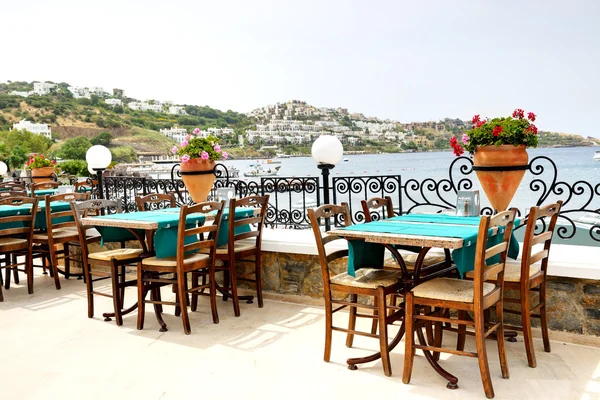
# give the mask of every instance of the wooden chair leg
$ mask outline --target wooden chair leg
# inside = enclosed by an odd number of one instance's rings
[[[69,279],[71,274],[70,271],[70,261],[69,256],[70,258],[70,253],[69,244],[64,242],[63,246],[63,250],[65,267],[65,279]]]
[[[216,273],[214,265],[211,267],[209,267],[210,295],[211,310],[214,324],[219,324],[219,320],[217,306],[217,300],[216,296],[217,294],[215,273]],[[234,306],[237,299],[237,297],[234,300]],[[239,312],[239,302],[238,304],[238,314]],[[235,295],[237,296],[237,291]]]
[[[15,268],[13,271],[13,277],[15,284],[20,284],[19,271]],[[13,265],[16,265],[17,263],[17,256],[16,254],[12,254],[11,259]]]
[[[415,351],[414,346],[414,319],[413,315],[414,311],[414,297],[411,291],[407,291],[405,299],[405,341],[404,364],[402,380],[404,384],[410,383],[414,360]]]
[[[532,368],[536,368],[536,362],[535,353],[533,345],[533,340],[531,330],[531,311],[530,294],[528,288],[521,286],[521,316],[523,331],[524,342],[528,361],[528,365]]]
[[[234,311],[234,315],[239,318],[240,312],[239,299],[237,289],[236,269],[235,262],[235,258],[230,256],[229,263],[229,273],[231,289],[231,294],[233,303]]]
[[[378,298],[376,297],[374,297],[374,301],[373,299],[374,305],[373,316],[375,317],[372,321],[371,334],[377,334],[378,324]]]
[[[258,305],[259,308],[263,308],[264,304],[263,303],[262,284],[261,261],[261,255],[259,251],[255,256],[255,272],[256,286]]]
[[[355,307],[350,306],[349,315],[348,330],[355,330],[357,308]],[[349,332],[348,334],[347,332],[346,345],[348,347],[352,347],[353,344],[354,334]],[[352,303],[356,303],[357,301],[357,295],[355,294],[351,294],[350,297],[350,302]]]
[[[427,322],[426,321],[425,326],[427,342],[430,345],[434,343],[433,323]],[[424,307],[424,312],[425,314],[429,314],[433,311],[431,307]]]
[[[490,374],[485,341],[485,328],[483,312],[476,312],[474,313],[475,327],[475,334],[477,355],[481,377],[486,397],[490,399],[494,397],[494,392]]]
[[[433,342],[435,347],[441,347],[442,345],[443,333],[443,326],[442,322],[435,322],[434,325],[434,340]],[[433,358],[436,361],[438,361],[440,357],[440,352],[432,352]],[[438,309],[436,314],[440,317],[442,317],[445,311],[444,309]]]
[[[231,290],[230,287],[230,272],[228,269],[224,269],[226,270],[223,270],[223,289],[225,293],[223,293],[223,301],[227,301],[229,297],[227,294]],[[225,267],[229,267],[226,261],[223,261],[225,265]]]
[[[326,292],[325,305],[325,335],[324,358],[325,363],[330,361],[332,339],[332,313],[331,294]]]
[[[28,291],[29,295],[34,293],[34,285],[33,260],[33,256],[31,250],[29,250],[29,251],[26,255],[26,274]]]
[[[462,324],[458,324],[458,330],[457,345],[456,349],[460,351],[464,351],[465,342],[466,336],[466,325]],[[459,310],[458,313],[458,319],[461,320],[466,320],[467,315],[466,311]]]
[[[508,379],[510,375],[509,374],[508,365],[506,357],[504,337],[503,316],[503,301],[496,302],[496,321],[499,325],[497,331],[497,343],[500,363],[501,367],[502,375],[504,379]]]
[[[113,257],[111,260],[111,272],[112,292],[113,304],[116,324],[120,327],[123,323],[121,306],[119,284],[119,275],[118,266],[116,265],[116,261]]]
[[[5,268],[5,276],[4,287],[7,291],[8,290],[10,289],[11,279],[12,268],[8,267],[8,264],[10,264],[7,257],[6,262],[7,266]]]
[[[138,304],[138,308],[137,329],[142,330],[144,325],[145,311],[145,306],[146,286],[143,280],[144,275],[142,266],[140,261],[137,268],[137,284]]]
[[[385,375],[389,377],[392,373],[389,351],[387,323],[386,296],[384,292],[384,288],[380,286],[378,289],[378,311],[379,333],[380,348],[381,358]]]
[[[125,293],[125,286],[122,285],[126,280],[126,265],[121,265],[119,269],[120,269],[120,281],[121,285],[120,289],[120,294],[121,308],[123,308]]]
[[[191,303],[190,308],[193,313],[197,310],[198,298],[198,293],[194,291],[191,296]],[[191,275],[192,287],[198,287],[199,285],[199,274],[193,271]]]
[[[0,285],[0,302],[3,302],[4,300],[2,289],[2,285]],[[1,271],[1,267],[0,269]]]
[[[551,352],[551,348],[549,338],[548,325],[546,309],[546,282],[545,280],[540,284],[539,300],[542,305],[539,311],[540,315],[541,330],[545,352]]]
[[[58,267],[58,258],[56,252],[51,249],[50,260],[50,266],[54,280],[56,289],[59,290],[61,289],[61,285],[59,280]]]
[[[178,293],[179,301],[181,312],[181,317],[185,335],[191,334],[191,330],[186,301],[187,297],[186,286],[186,274],[183,272],[177,272],[178,289]]]
[[[91,270],[92,266],[88,263],[83,266],[83,270],[85,278],[88,307],[88,318],[93,318],[94,314],[94,309],[93,286],[93,279]]]

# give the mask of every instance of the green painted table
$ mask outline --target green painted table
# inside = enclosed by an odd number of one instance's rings
[[[151,251],[154,247],[157,258],[164,258],[176,256],[179,218],[180,208],[168,208],[158,210],[106,215],[83,218],[81,223],[96,227],[102,236],[102,242],[118,242],[130,240],[140,240],[140,237],[145,237],[147,249]],[[218,246],[226,244],[228,240],[227,234],[229,214],[228,210],[224,210],[217,243]],[[192,214],[187,217],[186,222],[191,225],[198,223],[204,223],[206,218],[204,214]],[[256,210],[247,208],[240,208],[235,211],[235,218],[243,218],[254,214]],[[250,231],[250,225],[244,225],[236,228],[236,233],[240,233]],[[213,218],[217,213],[210,213],[207,218]],[[192,236],[187,240],[193,240]]]
[[[355,270],[364,266],[382,265],[385,249],[382,243],[398,246],[413,246],[451,249],[453,259],[461,275],[474,269],[475,251],[479,227],[480,217],[463,217],[441,214],[417,214],[401,216],[362,224],[353,225],[331,231],[330,233],[348,239],[349,254],[348,267],[349,274],[355,276]],[[508,257],[517,258],[519,251],[519,244],[513,234],[509,246]],[[490,238],[488,246],[493,246],[501,240],[502,235],[495,235]],[[519,225],[520,221],[516,219],[515,226]]]
[[[0,205],[0,216],[11,216],[31,213],[31,205],[27,204],[18,206],[6,205]],[[35,220],[35,228],[45,230],[47,229],[45,216],[46,208],[45,200],[40,200],[38,203],[38,211]],[[51,210],[56,212],[70,210],[70,203],[68,202],[57,201],[51,203]],[[0,227],[1,230],[4,227]]]
[[[44,189],[42,190],[36,190],[35,192],[35,196],[38,197],[48,195],[53,195],[57,194],[58,189]],[[27,192],[30,197],[31,195],[31,190],[30,192],[29,188]]]

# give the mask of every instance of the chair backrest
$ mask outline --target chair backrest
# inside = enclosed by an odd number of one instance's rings
[[[144,196],[136,196],[136,204],[139,211],[146,211],[170,207],[176,207],[175,197],[173,193],[168,194],[155,193]]]
[[[78,181],[74,183],[74,191],[77,192],[86,192],[89,187],[90,190],[95,186],[97,186],[97,179],[93,179],[89,179],[84,181]]]
[[[323,205],[315,209],[308,209],[308,215],[315,238],[320,262],[324,285],[325,292],[329,294],[330,288],[330,280],[329,263],[337,259],[348,256],[348,249],[338,250],[327,254],[325,245],[336,240],[344,240],[346,239],[333,235],[329,235],[323,236],[324,232],[321,229],[320,218],[334,218],[334,222],[342,220],[345,226],[351,225],[350,212],[347,202],[340,205],[335,205],[329,204]]]
[[[42,190],[57,189],[59,185],[59,183],[58,182],[50,181],[43,181],[45,182],[40,182],[31,184],[30,188],[32,197],[36,196],[35,193],[36,189],[38,191]]]
[[[107,212],[112,209],[119,213],[121,212],[121,205],[120,201],[115,200],[96,199],[92,200],[87,200],[78,203],[74,200],[70,202],[71,206],[71,211],[74,219],[74,223],[77,228],[80,240],[82,255],[84,262],[87,262],[88,253],[87,240],[86,240],[87,235],[86,230],[92,227],[82,223],[81,218],[91,215],[99,215],[103,212]]]
[[[524,236],[524,241],[521,259],[521,276],[525,281],[529,280],[530,269],[531,265],[541,261],[541,267],[545,274],[547,270],[548,260],[552,239],[556,224],[563,201],[560,200],[555,203],[550,204],[540,207],[532,207],[527,218],[527,224]],[[543,244],[543,249],[533,254],[534,245]],[[536,227],[542,227],[536,232]]]
[[[222,214],[225,202],[204,202],[189,206],[185,205],[181,207],[180,216],[178,227],[177,252],[176,256],[178,265],[182,265],[186,254],[195,253],[202,249],[208,249],[208,253],[214,264],[218,232],[220,227]],[[205,219],[204,224],[186,224],[187,217],[192,214],[198,213],[207,214],[214,211],[218,211],[212,224],[207,224]],[[185,239],[189,237],[193,237],[196,239],[188,240]]]
[[[483,297],[483,282],[490,280],[496,280],[499,287],[503,287],[505,265],[515,217],[516,215],[515,211],[510,210],[499,213],[493,216],[482,216],[480,221],[475,254],[474,283],[474,301],[476,306],[480,305]],[[499,261],[489,259],[499,256]]]
[[[387,196],[383,198],[379,197],[374,197],[367,200],[362,200],[361,205],[363,210],[365,222],[370,222],[374,220],[389,218],[394,217],[394,213],[392,201],[391,196]],[[380,216],[379,212],[378,212],[371,216],[371,210],[378,210],[379,208],[383,208],[381,217]]]
[[[29,205],[31,211],[27,213],[19,213],[18,215],[8,216],[0,216],[0,237],[13,237],[17,236],[28,239],[31,244],[33,240],[34,226],[37,210],[38,201],[37,199],[25,196],[0,199],[0,206],[16,206]]]
[[[255,245],[260,252],[262,240],[262,234],[266,212],[269,202],[269,194],[263,196],[250,196],[239,199],[231,198],[229,201],[228,228],[228,243],[229,249],[228,253],[231,257],[235,256],[234,248],[236,241],[254,237],[256,241]],[[236,208],[250,208],[259,210],[258,215],[252,214],[239,218],[235,218],[235,212]],[[256,225],[256,229],[241,233],[235,233],[237,227],[248,225]]]
[[[23,190],[8,190],[0,191],[0,198],[15,197],[27,197],[27,192],[24,188]]]
[[[0,190],[5,189],[16,191],[22,190],[26,190],[25,183],[23,182],[10,181],[8,182],[0,182]]]
[[[89,199],[89,193],[62,193],[64,194],[48,195],[44,196],[45,204],[45,212],[46,224],[48,231],[59,228],[72,227],[76,225],[73,217],[73,213],[71,209],[59,211],[52,207],[52,203],[59,202],[67,202],[67,203],[79,201],[84,201]]]

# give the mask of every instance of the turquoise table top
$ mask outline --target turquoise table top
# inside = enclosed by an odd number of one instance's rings
[[[42,190],[36,190],[35,192],[35,196],[37,197],[39,196],[52,195],[56,194],[58,190],[56,189],[46,189]],[[31,195],[31,191],[29,189],[28,191],[28,195]]]
[[[463,239],[463,247],[452,251],[452,257],[461,275],[474,269],[475,251],[479,225],[480,217],[464,217],[441,214],[416,214],[402,216],[341,228],[341,230],[381,233],[452,238],[458,238]],[[349,273],[354,276],[356,269],[366,266],[380,265],[384,255],[384,249],[382,245],[377,243],[368,243],[363,240],[349,240]],[[519,244],[513,234],[510,242],[508,256],[515,259],[519,252]],[[498,234],[490,237],[488,241],[488,246],[492,246],[500,242],[502,235]],[[516,219],[515,226],[519,225],[520,221]]]
[[[27,204],[18,206],[6,205],[0,205],[0,216],[11,216],[25,214],[29,214],[31,211],[31,205]],[[38,214],[36,215],[35,226],[36,229],[47,229],[45,215],[46,205],[44,200],[40,200],[38,203]],[[68,202],[57,201],[51,203],[51,211],[63,211],[70,210],[70,203]]]
[[[95,217],[93,218],[135,221],[149,221],[157,223],[157,228],[154,235],[154,245],[157,258],[172,257],[176,255],[176,246],[178,234],[179,214],[181,209],[177,208],[168,208],[166,209],[147,211],[141,211],[129,213],[115,214]],[[117,242],[131,240],[136,240],[136,236],[127,228],[100,226],[96,226],[102,237],[102,242]],[[223,214],[217,242],[218,246],[226,244],[228,240],[228,225],[227,221],[229,216],[228,210],[224,210]],[[188,215],[186,223],[192,226],[198,223],[202,224],[205,220],[205,214],[196,213]],[[249,216],[254,213],[254,209],[240,208],[235,211],[236,218],[241,218]],[[244,225],[236,228],[236,233],[241,233],[250,231],[250,226]],[[186,238],[186,243],[193,242],[193,237]],[[143,235],[143,230],[138,230],[138,232]]]

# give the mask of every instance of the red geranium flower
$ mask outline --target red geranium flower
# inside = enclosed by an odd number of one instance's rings
[[[534,122],[536,118],[536,116],[533,112],[529,112],[527,115],[527,118],[532,122]]]
[[[53,160],[50,162],[54,165],[57,163],[55,162],[57,161]]]
[[[503,132],[503,127],[501,126],[495,126],[492,132],[495,137],[499,136],[499,134]]]
[[[453,148],[454,154],[457,156],[461,156],[464,152],[464,150],[462,146],[458,145],[454,147]]]
[[[458,141],[456,137],[454,135],[450,140],[450,144],[453,148],[454,147],[458,144]]]
[[[533,124],[531,124],[525,131],[531,134],[536,135],[538,132],[538,128]]]
[[[512,115],[513,118],[523,119],[524,117],[524,110],[520,109],[515,109],[515,110]]]
[[[476,128],[479,128],[480,127],[488,121],[485,120],[481,120],[483,121],[478,121],[476,124]]]
[[[476,125],[479,121],[480,123],[480,115],[478,114],[476,115],[472,118],[472,125]]]

